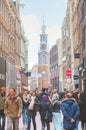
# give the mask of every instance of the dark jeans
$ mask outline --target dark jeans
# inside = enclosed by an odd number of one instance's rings
[[[31,117],[32,119],[34,130],[36,130],[36,125],[35,116],[28,116],[28,130],[31,130],[30,126],[31,122]]]
[[[5,130],[5,117],[6,119],[4,112],[4,110],[0,110],[0,130]]]
[[[49,122],[45,122],[45,120],[42,120],[42,130],[45,130],[45,126],[47,126],[47,130],[50,130],[50,123]]]

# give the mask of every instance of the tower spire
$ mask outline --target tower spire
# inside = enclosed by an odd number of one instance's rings
[[[43,17],[43,25],[45,25],[44,16]]]
[[[43,22],[42,29],[42,33],[45,33],[46,29],[44,18],[44,15],[43,17]]]

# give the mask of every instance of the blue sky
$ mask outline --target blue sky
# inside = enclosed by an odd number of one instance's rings
[[[35,15],[38,17],[38,18],[41,24],[42,24],[43,17],[44,15],[45,19],[46,26],[50,27],[51,26],[57,26],[55,25],[61,26],[62,24],[63,19],[65,15],[66,7],[66,0],[21,0],[21,2],[25,4],[25,7],[21,9],[21,13],[24,15],[30,15],[28,14]]]
[[[61,38],[61,28],[63,21],[64,18],[66,14],[67,2],[67,0],[21,0],[21,3],[25,4],[24,8],[22,8],[20,9],[21,19],[22,21],[25,34],[27,37],[29,41],[28,56],[28,61],[29,69],[31,69],[33,65],[37,64],[38,62],[38,52],[40,44],[40,39],[41,27],[43,23],[43,15],[44,17],[45,24],[46,28],[46,31],[48,35],[48,46],[49,50],[55,43],[56,45],[56,40],[59,38]]]

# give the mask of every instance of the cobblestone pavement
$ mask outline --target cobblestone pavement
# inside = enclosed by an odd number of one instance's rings
[[[38,112],[36,118],[37,130],[41,130],[41,122],[39,113]],[[27,129],[23,129],[22,117],[21,119],[20,117],[19,126],[19,130],[25,130]],[[50,129],[53,130],[54,130],[53,121],[50,125]],[[31,124],[31,130],[35,130],[33,128],[32,121]],[[79,127],[78,130],[82,130],[80,126],[82,125],[79,123]],[[7,130],[6,128],[5,130]]]

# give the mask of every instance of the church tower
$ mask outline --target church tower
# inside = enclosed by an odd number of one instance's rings
[[[40,90],[44,89],[42,88],[48,89],[48,85],[50,82],[50,78],[49,63],[49,57],[47,43],[47,37],[48,35],[46,33],[46,27],[43,19],[42,32],[40,35],[40,49],[38,53],[38,73],[42,74],[40,75],[42,76],[38,78],[38,89]]]
[[[40,35],[40,49],[38,53],[38,64],[40,65],[44,65],[48,64],[48,55],[47,42],[47,37],[48,35],[46,33],[46,27],[43,19],[42,32]]]

